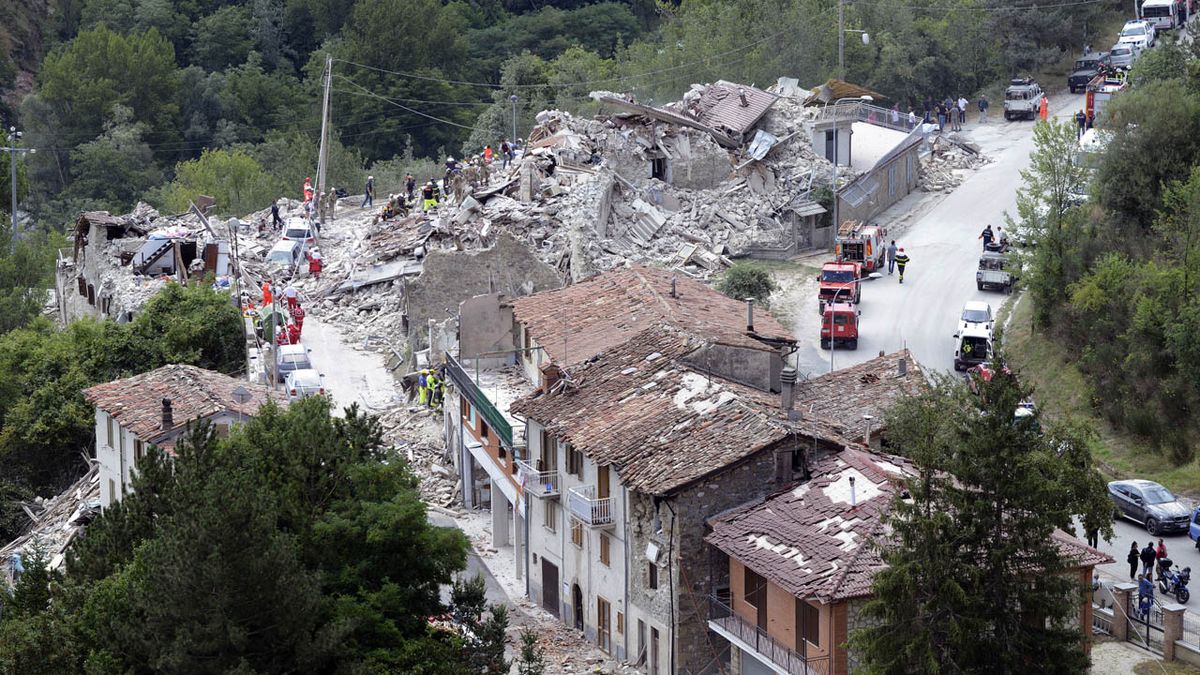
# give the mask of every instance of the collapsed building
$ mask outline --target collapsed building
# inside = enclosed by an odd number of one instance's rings
[[[231,249],[228,239],[217,235],[199,212],[181,216],[162,216],[151,206],[140,202],[132,213],[116,217],[106,212],[84,212],[78,218],[72,232],[73,249],[59,251],[56,266],[55,292],[58,317],[63,324],[84,317],[128,322],[148,300],[169,281],[183,283],[212,274],[226,286],[231,269]]]

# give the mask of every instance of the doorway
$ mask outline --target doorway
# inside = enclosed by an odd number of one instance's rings
[[[542,568],[543,598],[543,607],[556,617],[560,617],[559,598],[559,581],[558,568],[543,557],[541,561]]]
[[[578,584],[572,584],[572,600],[574,619],[574,626],[576,630],[584,631],[584,608],[582,592]]]

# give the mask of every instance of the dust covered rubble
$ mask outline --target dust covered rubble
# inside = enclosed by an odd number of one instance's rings
[[[926,192],[942,191],[952,189],[960,185],[965,179],[967,171],[973,171],[993,160],[981,153],[978,146],[955,136],[934,136],[930,139],[930,152],[921,159],[921,168],[919,174],[919,187]]]

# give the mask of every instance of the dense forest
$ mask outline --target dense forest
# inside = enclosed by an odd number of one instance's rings
[[[125,210],[140,198],[168,210],[179,210],[198,192],[213,194],[225,214],[258,209],[280,194],[292,194],[315,166],[322,78],[327,55],[333,59],[333,118],[337,142],[331,162],[332,182],[356,192],[369,169],[386,185],[407,170],[433,170],[427,159],[474,151],[511,133],[514,106],[519,136],[527,133],[538,110],[554,107],[589,112],[591,89],[630,91],[643,101],[675,100],[691,83],[724,79],[766,85],[785,75],[812,86],[835,74],[837,55],[837,3],[832,0],[607,0],[453,0],[41,0],[20,0],[17,19],[0,29],[0,91],[5,92],[3,115],[37,151],[22,168],[20,205],[47,229],[58,230],[81,209]],[[970,95],[1014,73],[1032,72],[1078,49],[1114,2],[1012,3],[1000,0],[860,0],[846,4],[846,28],[870,31],[870,45],[848,36],[845,79],[864,84],[904,104],[932,95]]]

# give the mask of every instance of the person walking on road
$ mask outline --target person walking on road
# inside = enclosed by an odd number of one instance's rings
[[[889,272],[887,273],[892,276],[894,269],[897,250],[896,242],[892,240],[886,251]]]
[[[899,283],[903,284],[905,269],[910,260],[908,256],[905,252],[905,248],[899,248],[895,259],[895,263],[899,273]]]
[[[1130,567],[1130,580],[1133,581],[1137,578],[1137,571],[1139,560],[1139,549],[1136,541],[1131,543],[1131,548],[1127,555],[1127,562]]]
[[[1148,542],[1146,546],[1140,551],[1140,557],[1143,567],[1142,571],[1144,575],[1150,575],[1153,571],[1156,558],[1156,552],[1152,543]]]
[[[368,176],[365,186],[364,197],[361,207],[362,208],[373,206],[374,184],[373,176]]]
[[[1042,121],[1048,121],[1048,97],[1043,96],[1040,103],[1039,110],[1039,116]]]
[[[981,95],[977,105],[979,110],[979,123],[986,123],[989,105],[986,95]]]
[[[981,233],[978,238],[983,240],[983,249],[985,252],[994,239],[994,235],[989,223]]]
[[[957,104],[959,119],[959,129],[961,130],[966,121],[966,110],[969,103],[966,98],[960,95]]]
[[[1075,115],[1075,120],[1077,128],[1077,141],[1081,138],[1087,126],[1087,116],[1083,110],[1079,110]]]

